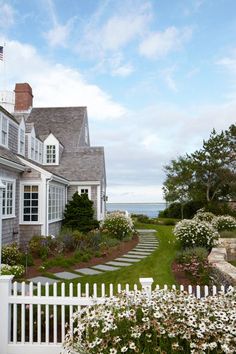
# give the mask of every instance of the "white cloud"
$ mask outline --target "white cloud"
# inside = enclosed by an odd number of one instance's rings
[[[122,5],[117,11],[117,14],[110,17],[102,23],[101,21],[103,13],[100,8],[94,15],[84,29],[84,32],[78,43],[78,49],[80,53],[93,58],[96,57],[104,57],[107,51],[110,52],[114,52],[118,51],[132,41],[142,35],[146,30],[151,18],[150,3],[146,1],[144,2],[138,2],[136,8],[134,1],[133,4],[132,9]]]
[[[150,59],[156,59],[164,57],[170,53],[179,50],[185,43],[189,41],[192,35],[192,29],[188,27],[181,29],[177,28],[173,26],[169,27],[162,32],[154,32],[149,34],[142,42],[139,47],[140,54]]]
[[[8,79],[13,89],[15,82],[27,82],[32,86],[34,94],[34,106],[88,106],[89,116],[95,119],[116,119],[124,115],[126,111],[124,107],[115,101],[105,92],[96,85],[87,82],[78,70],[58,64],[50,62],[41,57],[33,46],[14,41],[8,40],[7,53],[9,70]]]
[[[2,1],[0,1],[0,28],[2,28],[4,30],[8,28],[14,24],[15,22],[15,11],[13,7],[7,3]]]
[[[66,41],[67,42],[70,36],[76,17],[71,18],[63,25],[59,23],[56,13],[53,0],[44,0],[44,4],[48,14],[52,22],[53,26],[50,30],[44,33],[44,36],[47,40],[49,45],[53,47],[57,46],[66,47],[67,45]]]
[[[46,33],[44,34],[50,46],[54,47],[57,46],[67,47],[67,42],[69,38],[71,31],[73,23],[74,22],[73,19],[71,19],[64,25],[62,25],[58,24],[51,29]]]
[[[126,64],[119,66],[112,69],[112,75],[115,76],[127,77],[128,76],[132,73],[133,73],[134,69],[134,67],[130,64]]]
[[[165,82],[167,86],[171,91],[176,92],[178,91],[176,81],[175,81],[173,76],[175,72],[176,68],[177,67],[173,66],[168,68],[167,68],[162,71],[162,75]]]

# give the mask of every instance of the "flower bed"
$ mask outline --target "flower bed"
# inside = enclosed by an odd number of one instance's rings
[[[236,292],[232,289],[227,294],[198,299],[192,295],[186,294],[182,292],[162,290],[153,291],[150,299],[144,292],[121,293],[120,296],[106,300],[104,304],[86,308],[80,313],[73,315],[73,321],[74,329],[72,334],[69,330],[64,345],[65,353],[91,354],[146,353],[181,353],[185,354],[214,353],[236,353]]]

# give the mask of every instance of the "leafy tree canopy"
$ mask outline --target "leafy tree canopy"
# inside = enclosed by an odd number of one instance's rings
[[[166,178],[163,188],[166,201],[173,202],[180,202],[182,205],[188,201],[200,201],[207,204],[216,201],[227,201],[236,198],[236,126],[232,125],[229,129],[219,134],[213,129],[208,140],[204,140],[202,148],[191,154],[187,154],[179,157],[165,166]]]

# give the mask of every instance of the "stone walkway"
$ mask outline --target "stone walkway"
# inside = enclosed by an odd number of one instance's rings
[[[72,280],[84,276],[102,274],[105,272],[115,271],[121,269],[121,268],[130,266],[142,260],[154,252],[158,246],[158,241],[155,236],[156,230],[148,229],[137,230],[140,234],[139,238],[139,242],[136,247],[127,253],[120,257],[106,263],[85,268],[76,269],[73,273],[65,271],[52,274],[58,279],[40,276],[28,279],[34,283],[41,282],[43,286],[47,283],[52,284],[55,282],[66,280]]]

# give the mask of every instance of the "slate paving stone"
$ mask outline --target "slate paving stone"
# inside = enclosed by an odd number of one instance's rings
[[[131,251],[127,253],[130,254],[139,255],[143,255],[147,256],[151,254],[153,252],[147,252],[135,251]]]
[[[82,276],[80,275],[79,275],[72,273],[68,272],[64,271],[66,272],[62,272],[54,273],[55,276],[59,278],[69,280],[74,279]]]
[[[77,269],[76,271],[85,275],[93,275],[102,274],[102,272],[100,272],[94,269],[88,268],[80,268],[82,269]]]
[[[106,263],[108,265],[121,267],[130,266],[133,264],[129,263],[116,261],[110,261]]]
[[[146,234],[151,233],[149,234],[155,233],[158,231],[154,229],[137,229],[137,232],[141,233],[140,234],[144,233],[142,234]]]
[[[99,265],[93,266],[93,268],[104,271],[112,271],[120,269],[118,267],[110,266],[103,264],[101,265]]]
[[[141,259],[131,258],[127,258],[123,256],[124,257],[116,258],[115,261],[131,262],[136,263],[134,262],[139,262],[140,260]]]
[[[125,254],[127,255],[123,255],[122,257],[133,258],[142,260],[140,259],[142,259],[146,257],[146,255],[142,255],[134,254],[136,255],[129,254]]]
[[[58,280],[46,277],[41,276],[37,276],[39,277],[36,277],[28,279],[28,280],[34,282],[32,283],[37,284],[39,282],[44,286],[47,284],[45,283],[49,283],[49,285],[51,285],[55,283],[56,281],[56,283],[60,281]]]

